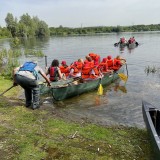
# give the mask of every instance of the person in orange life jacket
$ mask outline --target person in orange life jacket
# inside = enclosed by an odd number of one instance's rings
[[[93,53],[89,53],[89,55],[92,59],[94,61],[94,65],[97,66],[98,66],[98,65],[100,62],[100,56],[97,54]]]
[[[82,69],[78,68],[78,61],[76,61],[72,64],[71,64],[70,68],[70,72],[68,77],[70,78],[73,77],[81,77],[81,70]]]
[[[88,56],[86,56],[86,61],[87,61],[89,66],[92,68],[94,67],[94,59],[93,61],[92,57]]]
[[[118,70],[122,65],[126,63],[126,60],[120,56],[119,55],[115,58],[114,59],[114,63],[113,70]]]
[[[126,63],[126,59],[122,57],[119,55],[115,58],[121,62],[121,64],[125,64]]]
[[[91,54],[90,54],[92,57],[89,56],[86,56],[86,59],[89,61],[85,61],[85,64],[82,70],[82,78],[90,79],[94,79],[99,77],[100,73],[99,69],[97,67],[92,59],[92,58],[94,56],[95,55],[91,55],[94,54],[95,53],[93,53]]]
[[[106,72],[108,68],[107,59],[108,58],[103,58],[101,63],[98,65],[98,69],[102,70],[100,71],[102,72]]]
[[[94,68],[94,62],[90,56],[86,56],[86,60],[84,61],[84,65],[82,69],[82,78],[85,79],[90,79],[91,75],[91,73],[92,71],[94,75],[94,71],[91,70]]]
[[[117,61],[114,63],[113,70],[116,71],[122,66],[122,63],[119,61]]]
[[[26,103],[25,102],[26,107],[32,107],[32,109],[36,109],[40,107],[40,97],[39,86],[38,82],[39,74],[45,79],[48,84],[49,87],[50,85],[50,81],[47,76],[44,72],[37,64],[37,62],[32,62],[32,61],[30,62],[26,62],[21,66],[18,67],[13,70],[13,78],[14,80],[13,85],[18,85],[18,84],[24,89],[25,93]]]
[[[93,68],[92,69],[90,73],[90,77],[91,79],[102,78],[103,76],[102,72],[99,70],[97,66],[96,66]]]
[[[86,79],[90,78],[90,73],[92,69],[94,66],[93,64],[92,66],[88,60],[86,60],[85,59],[84,64],[82,68],[82,78],[84,79]],[[90,56],[90,58],[91,58],[91,57]]]
[[[56,59],[54,59],[51,64],[51,65],[47,70],[46,75],[50,75],[50,81],[55,82],[63,78],[65,79],[65,75],[61,73],[61,71],[59,67],[59,61]]]
[[[107,62],[109,70],[110,69],[112,69],[113,65],[113,60],[111,55],[108,55],[107,58]]]
[[[65,74],[66,77],[68,77],[70,71],[70,67],[66,64],[66,61],[62,61],[60,66],[59,67],[61,71],[62,74]]]
[[[107,58],[103,58],[101,63],[98,65],[98,69],[103,73],[110,72],[108,73],[112,73],[114,71],[110,69],[109,70],[107,62]]]
[[[83,65],[84,65],[84,61],[81,57],[79,60],[78,58],[78,62],[79,62]]]

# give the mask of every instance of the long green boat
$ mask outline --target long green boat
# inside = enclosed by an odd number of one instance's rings
[[[65,82],[65,80],[51,83],[51,87],[46,86],[44,83],[40,84],[40,94],[42,95],[46,94],[50,94],[52,95],[54,100],[58,101],[73,97],[90,91],[98,89],[99,85],[102,84],[102,86],[107,85],[108,85],[113,82],[117,79],[119,78],[118,73],[123,73],[126,64],[125,63],[118,71],[114,71],[111,75],[111,73],[105,73],[103,77],[95,80],[84,80],[80,79],[74,80],[75,79],[67,80]]]

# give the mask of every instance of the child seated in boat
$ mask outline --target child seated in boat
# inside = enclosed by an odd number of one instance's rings
[[[114,69],[115,71],[119,69],[122,65],[126,63],[126,60],[120,56],[118,56],[115,58],[114,59],[113,71]]]
[[[89,53],[89,55],[92,59],[94,61],[94,65],[97,66],[99,65],[100,61],[100,55],[93,53]]]
[[[102,73],[100,72],[99,68],[95,66],[91,63],[88,61],[84,61],[84,65],[82,69],[82,78],[85,80],[90,80],[95,79],[101,77],[102,77]]]
[[[94,69],[93,67],[90,73],[90,79],[95,79],[102,78],[104,76],[102,72],[98,69],[99,68],[95,66]]]
[[[108,55],[107,58],[108,69],[112,70],[113,64],[113,60],[111,55]]]
[[[61,71],[61,73],[65,74],[66,77],[68,77],[70,70],[70,66],[67,65],[66,61],[63,60],[61,63],[61,65],[59,67]]]
[[[61,71],[59,67],[59,61],[56,59],[54,59],[51,64],[51,66],[47,69],[46,74],[47,75],[51,76],[49,77],[50,81],[55,82],[61,79],[66,79],[65,75],[61,73]]]
[[[112,73],[114,71],[108,68],[107,58],[103,58],[101,63],[98,65],[98,70],[99,68],[101,72],[104,73],[108,72]]]
[[[126,63],[126,59],[122,57],[119,55],[115,58],[118,60],[120,60],[121,63],[124,64]]]
[[[82,67],[83,66],[82,62],[76,61],[72,64],[71,63],[70,70],[68,78],[72,78],[73,76],[73,78],[77,77],[81,77]]]

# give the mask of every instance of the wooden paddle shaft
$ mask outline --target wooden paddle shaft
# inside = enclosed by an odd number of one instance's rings
[[[1,96],[8,91],[14,87],[16,86],[13,85],[10,87],[2,93],[0,95]]]

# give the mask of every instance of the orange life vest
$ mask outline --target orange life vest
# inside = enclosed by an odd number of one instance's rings
[[[122,66],[122,64],[120,60],[115,58],[114,60],[114,64],[112,68],[112,69],[116,71],[117,70]]]
[[[98,69],[99,69],[103,72],[107,72],[108,68],[108,66],[107,62],[102,62],[98,65]]]
[[[97,66],[100,62],[100,56],[97,54],[93,53],[89,53],[89,55],[94,61],[94,65],[96,65]]]
[[[77,68],[80,72],[82,70],[83,64],[82,62],[77,62],[76,65]]]
[[[82,78],[85,79],[89,78],[90,76],[91,69],[94,67],[91,67],[91,62],[90,62],[86,60],[84,63],[82,70]]]
[[[108,68],[111,69],[112,69],[113,65],[113,60],[111,59],[109,60],[107,60]]]
[[[93,79],[97,78],[97,76],[100,76],[100,73],[97,67],[95,67],[91,70],[93,70],[95,74],[90,74],[90,78]]]
[[[70,67],[59,66],[61,67],[59,67],[61,71],[62,74],[63,72],[66,76],[67,77],[68,76],[70,71]]]

